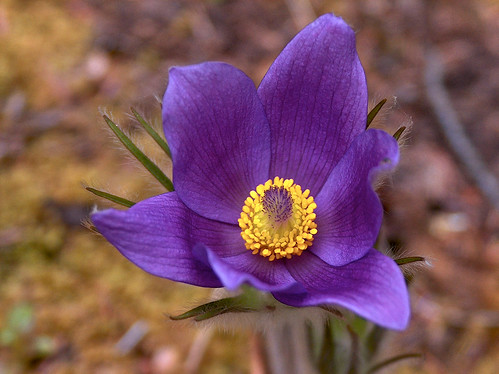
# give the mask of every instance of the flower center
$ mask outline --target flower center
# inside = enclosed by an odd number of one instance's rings
[[[241,235],[245,242],[245,246],[255,254],[259,254],[271,261],[282,258],[290,258],[294,255],[299,255],[312,244],[313,237],[317,232],[315,220],[316,214],[312,212],[317,206],[308,189],[302,191],[301,186],[294,183],[293,179],[286,179],[275,177],[275,178],[257,186],[255,190],[250,192],[250,196],[246,199],[238,222],[241,229]]]

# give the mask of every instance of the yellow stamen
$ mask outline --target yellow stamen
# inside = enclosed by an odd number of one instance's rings
[[[294,183],[294,179],[285,179],[277,177],[257,186],[249,195],[251,195],[246,199],[238,222],[241,229],[241,235],[245,242],[245,247],[255,253],[272,260],[284,258],[290,258],[294,255],[301,255],[303,251],[312,245],[313,237],[317,232],[317,225],[314,221],[317,215],[313,212],[317,206],[309,190],[302,191],[301,186]]]

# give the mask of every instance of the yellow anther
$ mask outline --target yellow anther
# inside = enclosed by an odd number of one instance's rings
[[[312,245],[313,237],[317,232],[317,225],[314,221],[317,215],[313,212],[317,206],[308,189],[302,192],[302,187],[294,183],[294,179],[285,179],[277,177],[270,179],[249,192],[250,196],[246,199],[238,222],[241,229],[241,235],[245,242],[246,248],[254,254],[259,254],[271,261],[283,258],[290,258],[294,255],[301,255],[303,251]]]

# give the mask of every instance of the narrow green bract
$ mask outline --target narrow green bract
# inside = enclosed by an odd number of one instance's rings
[[[85,187],[86,190],[98,196],[123,206],[128,207],[135,205],[135,202],[133,202],[124,198],[115,195],[90,187]]]
[[[130,108],[132,112],[135,117],[144,128],[147,132],[163,150],[168,156],[170,159],[171,157],[171,152],[167,144],[163,138],[153,129],[151,125],[149,125],[139,113],[132,107],[133,108]]]
[[[169,191],[173,191],[174,189],[172,181],[161,171],[159,167],[150,160],[121,130],[107,115],[102,116],[110,128],[115,134],[122,143],[133,155],[139,162],[141,162],[148,171]]]
[[[410,263],[417,262],[425,261],[425,258],[420,256],[415,256],[413,257],[408,257],[397,259],[395,261],[398,265],[402,265]]]
[[[394,138],[398,141],[403,133],[406,129],[406,128],[407,127],[403,126],[399,128],[393,135]]]
[[[368,128],[376,116],[384,105],[386,103],[387,99],[383,99],[370,111],[367,117],[366,125],[366,129]]]

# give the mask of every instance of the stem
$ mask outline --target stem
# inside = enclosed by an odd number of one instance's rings
[[[284,329],[280,326],[270,328],[265,334],[266,340],[266,355],[271,374],[291,374],[290,367],[289,369],[287,363],[289,363],[288,356],[289,358],[289,349],[288,344],[283,344],[283,331]]]
[[[436,51],[432,49],[428,49],[426,53],[425,82],[428,101],[449,144],[456,156],[482,193],[496,209],[499,209],[499,183],[494,174],[490,172],[478,151],[469,139],[465,132],[463,124],[459,120],[458,115],[453,106],[448,93],[443,84],[443,67]]]
[[[291,334],[293,353],[292,355],[294,363],[295,371],[297,373],[303,373],[316,374],[317,372],[313,366],[311,360],[311,350],[308,344],[310,340],[308,339],[307,332],[307,327],[305,323],[300,323],[295,325],[290,328]]]
[[[423,354],[411,353],[407,353],[409,354],[405,354],[399,355],[383,361],[373,366],[368,370],[367,374],[371,374],[377,371],[386,367],[387,366],[402,360],[412,358],[421,358]]]

